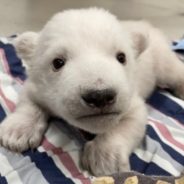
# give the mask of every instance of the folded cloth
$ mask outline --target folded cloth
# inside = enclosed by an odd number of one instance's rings
[[[179,59],[183,61],[184,63],[184,38],[180,39],[182,40],[174,41],[172,44],[172,48],[177,54]]]
[[[184,50],[184,39],[180,39],[182,40],[174,41],[172,44],[172,49],[175,51],[179,51],[183,52]]]
[[[48,183],[53,184],[70,184],[77,183],[90,184],[93,178],[87,171],[83,171],[80,165],[80,156],[81,150],[85,142],[88,141],[81,131],[71,126],[67,123],[60,119],[51,118],[49,127],[40,146],[35,151],[29,150],[21,154],[16,154],[1,147],[0,150],[0,184],[34,184],[44,184]],[[146,135],[143,141],[130,157],[130,161],[132,170],[149,175],[163,175],[168,176],[170,175],[179,176],[184,169],[184,102],[168,93],[161,91],[155,91],[147,102],[147,106],[149,113]],[[18,95],[22,88],[26,75],[25,70],[20,59],[16,56],[14,48],[10,42],[4,37],[0,42],[0,119],[1,121],[14,110],[19,97]]]

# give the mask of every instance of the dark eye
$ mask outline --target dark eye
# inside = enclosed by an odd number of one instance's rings
[[[119,52],[118,54],[117,52],[116,58],[120,63],[125,64],[126,64],[126,56],[123,52]]]
[[[63,58],[56,58],[52,61],[53,69],[54,71],[58,71],[61,67],[63,67],[65,63],[65,59]]]

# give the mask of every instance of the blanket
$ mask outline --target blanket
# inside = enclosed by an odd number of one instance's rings
[[[40,146],[35,150],[28,150],[20,154],[14,153],[0,146],[0,184],[62,184],[89,184],[95,179],[88,172],[83,170],[80,166],[79,161],[81,150],[87,140],[80,131],[72,127],[61,119],[51,118],[48,129]],[[131,169],[135,171],[149,175],[179,176],[184,170],[184,101],[181,100],[164,91],[157,90],[153,94],[147,101],[147,106],[149,114],[148,118],[146,134],[140,146],[134,151],[130,157]],[[1,38],[0,41],[0,122],[8,115],[14,111],[17,102],[19,98],[19,93],[22,89],[24,82],[26,79],[26,71],[21,61],[17,56],[10,40],[6,38]]]

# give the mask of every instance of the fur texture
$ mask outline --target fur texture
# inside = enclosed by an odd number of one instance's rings
[[[154,89],[156,85],[169,87],[174,90],[179,97],[184,98],[184,66],[170,50],[167,41],[161,32],[146,22],[120,21],[113,15],[103,9],[91,8],[90,9],[70,10],[56,14],[46,25],[41,32],[37,33],[30,32],[24,33],[15,40],[15,45],[18,55],[27,61],[29,78],[26,82],[22,96],[15,112],[7,118],[0,126],[0,141],[1,145],[16,151],[21,151],[25,150],[29,147],[34,148],[38,146],[47,127],[47,116],[52,115],[64,118],[72,125],[87,131],[98,134],[93,141],[87,143],[81,156],[81,160],[84,167],[96,175],[100,175],[126,171],[130,169],[129,162],[129,155],[140,142],[144,135],[145,127],[147,120],[147,114],[144,101],[151,93]],[[114,103],[102,108],[96,108],[87,104],[81,96],[91,90],[99,90],[110,89],[114,91],[116,95]],[[65,64],[60,70],[56,71],[53,68],[53,60],[56,58],[65,58]],[[122,52],[126,55],[126,62],[123,64],[117,60],[117,53]]]

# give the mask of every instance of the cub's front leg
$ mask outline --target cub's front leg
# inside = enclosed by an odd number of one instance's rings
[[[141,99],[137,98],[134,101],[132,106],[126,115],[122,117],[121,121],[110,130],[106,133],[97,135],[95,139],[89,142],[85,145],[82,157],[82,164],[84,168],[88,170],[93,174],[98,176],[101,175],[107,175],[119,172],[122,172],[130,170],[129,157],[131,153],[140,142],[144,136],[146,121],[147,123],[147,114],[144,102]]]
[[[40,143],[42,139],[44,133],[47,127],[47,116],[43,110],[31,100],[29,96],[24,92],[23,93],[19,103],[16,108],[15,112],[8,116],[0,125],[0,144],[5,147],[13,151],[17,151],[19,152],[27,150],[29,148],[36,148]]]

